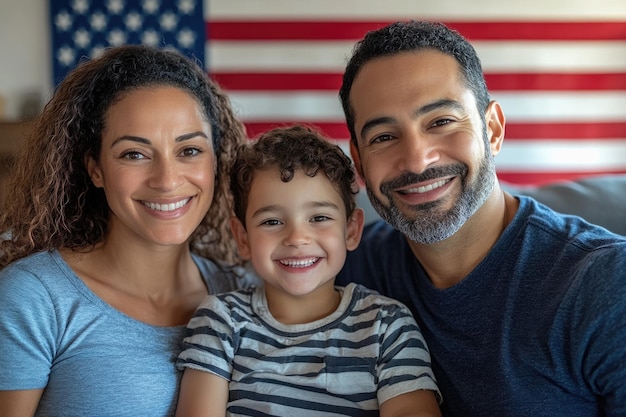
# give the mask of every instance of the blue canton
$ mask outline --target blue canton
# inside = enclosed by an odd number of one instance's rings
[[[83,60],[93,58],[106,47],[128,44],[145,44],[159,47],[176,49],[198,61],[199,65],[204,66],[205,34],[205,24],[203,12],[203,0],[50,0],[50,13],[52,37],[52,58],[53,82],[56,86],[71,69]]]

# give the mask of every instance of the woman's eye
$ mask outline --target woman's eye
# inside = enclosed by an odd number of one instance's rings
[[[144,159],[145,157],[143,154],[137,151],[129,151],[122,154],[122,158],[130,160],[135,160]]]
[[[201,153],[202,151],[198,148],[186,148],[182,151],[182,155],[187,157],[188,156],[195,156]]]

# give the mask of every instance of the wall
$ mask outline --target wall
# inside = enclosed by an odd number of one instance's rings
[[[50,64],[50,54],[47,0],[0,0],[0,95],[4,102],[4,111],[0,110],[0,118],[16,119],[19,115],[19,108],[23,97],[35,93],[45,99],[51,93]]]

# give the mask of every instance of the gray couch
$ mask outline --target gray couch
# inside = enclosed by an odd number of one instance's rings
[[[555,210],[564,213],[577,215],[592,223],[600,225],[619,234],[626,235],[626,174],[619,175],[596,176],[574,181],[560,182],[542,186],[518,186],[502,183],[503,189],[513,194],[521,194],[533,197]],[[379,217],[372,208],[364,191],[357,196],[357,204],[366,211],[366,221],[371,221]]]

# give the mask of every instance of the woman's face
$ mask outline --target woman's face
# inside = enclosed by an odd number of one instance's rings
[[[131,91],[110,107],[105,115],[105,126],[102,133],[101,155],[99,161],[88,159],[88,172],[95,186],[104,190],[111,212],[109,228],[110,235],[117,234],[131,240],[157,245],[177,245],[185,243],[207,213],[213,198],[216,167],[216,159],[212,145],[211,128],[195,98],[183,90],[172,87],[150,87]]]

